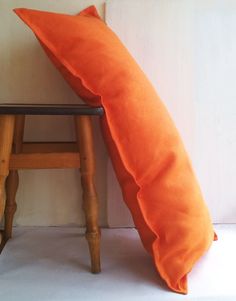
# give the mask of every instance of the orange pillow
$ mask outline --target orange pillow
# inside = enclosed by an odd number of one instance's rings
[[[161,276],[172,290],[182,293],[187,293],[187,274],[192,268],[196,261],[207,251],[211,244],[214,236],[211,220],[189,160],[177,131],[165,107],[142,71],[118,38],[99,17],[93,5],[75,16],[25,9],[15,9],[18,16],[31,28],[53,62],[78,95],[91,105],[102,105],[105,110],[105,115],[101,121],[104,137],[127,205],[131,211],[134,221],[144,246],[153,257],[156,266]]]

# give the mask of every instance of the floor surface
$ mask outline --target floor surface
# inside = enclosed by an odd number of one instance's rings
[[[14,228],[14,238],[8,242],[0,257],[0,301],[11,301],[50,301],[96,300],[108,301],[125,300],[170,301],[175,300],[198,301],[211,301],[215,300],[224,301],[236,301],[236,225],[215,225],[219,240],[215,242],[210,250],[197,264],[189,276],[189,294],[186,296],[170,292],[156,272],[151,259],[141,245],[137,232],[133,229],[102,229],[102,274],[94,275],[89,272],[89,258],[87,244],[83,235],[84,230],[77,228],[59,228],[55,227],[43,228]]]

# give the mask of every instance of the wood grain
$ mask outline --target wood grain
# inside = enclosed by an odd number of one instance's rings
[[[5,206],[5,181],[7,176],[9,172],[9,162],[13,139],[14,125],[15,118],[11,115],[3,115],[5,116],[0,116],[0,220],[1,220],[4,212]],[[4,243],[4,238],[2,234],[1,235],[0,250],[1,250]]]
[[[10,170],[9,174],[6,180],[6,206],[4,216],[5,214],[5,221],[4,234],[5,240],[7,240],[12,237],[12,232],[13,220],[15,212],[16,212],[17,206],[15,198],[16,198],[16,194],[19,183],[19,178],[18,171],[16,170]],[[25,120],[25,116],[23,115],[16,115],[15,118],[14,136],[13,141],[13,152],[17,154],[21,152],[22,150],[24,132]]]
[[[77,143],[73,142],[24,142],[22,148],[22,153],[50,153],[71,152],[78,152]]]
[[[22,154],[24,153],[16,154],[12,154],[10,158],[10,169],[12,170],[23,169],[54,169],[75,168],[79,168],[80,166],[80,158],[79,153],[75,153],[73,152],[71,153],[36,153]]]
[[[85,213],[86,223],[86,236],[89,246],[91,257],[91,271],[94,273],[98,273],[101,271],[100,262],[100,230],[98,226],[98,199],[94,183],[95,162],[91,120],[90,120],[89,116],[75,116],[76,135],[81,158],[81,181],[83,189],[83,209]]]

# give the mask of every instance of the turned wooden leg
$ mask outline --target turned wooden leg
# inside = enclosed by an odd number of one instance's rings
[[[83,191],[83,208],[85,213],[86,223],[86,238],[88,242],[90,252],[91,260],[91,269],[92,273],[98,273],[101,271],[100,264],[100,230],[98,224],[98,199],[94,183],[94,177],[95,165],[93,145],[93,139],[91,121],[89,116],[75,116],[75,120],[77,140],[79,146],[81,165],[81,180]]]
[[[6,195],[5,218],[5,225],[4,234],[5,240],[7,240],[12,237],[12,232],[13,220],[15,212],[16,212],[17,206],[15,199],[17,190],[19,183],[19,178],[18,171],[16,170],[10,170],[9,174],[6,180]],[[15,118],[15,126],[13,142],[13,152],[16,153],[20,153],[22,149],[23,138],[24,132],[25,116],[23,115],[17,115]]]
[[[15,117],[12,115],[1,115],[0,118],[0,220],[1,220],[4,212],[5,204],[5,196],[4,192],[5,188],[5,181],[7,176],[9,172],[9,163],[13,140],[14,124]],[[5,238],[3,233],[1,230],[0,237],[0,253],[3,248],[5,244]]]
[[[6,241],[12,237],[12,230],[14,214],[15,214],[17,207],[17,205],[15,201],[15,198],[19,182],[19,178],[18,173],[15,169],[14,171],[10,171],[8,176],[6,180],[6,198],[5,215],[5,219],[4,236]]]

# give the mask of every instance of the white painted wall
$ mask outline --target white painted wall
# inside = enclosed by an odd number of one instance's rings
[[[236,192],[235,188],[236,170],[235,158],[236,150],[236,91],[235,87],[236,69],[236,1],[230,0],[107,0],[106,19],[108,23],[123,41],[150,79],[168,108],[183,138],[186,147],[193,162],[204,196],[212,215],[214,223],[236,223]],[[127,209],[119,203],[121,197],[119,188],[114,180],[112,185],[108,186],[108,218],[109,226],[132,225]],[[109,178],[113,176],[112,168],[108,167]]]
[[[66,0],[48,1],[26,0],[0,0],[0,102],[29,102],[62,103],[76,103],[80,101],[48,59],[31,31],[11,10],[16,7],[23,7],[74,14],[94,3],[103,17],[104,13],[103,0]],[[75,170],[47,170],[35,171],[20,171],[20,184],[17,196],[18,208],[15,219],[15,225],[61,225],[74,223],[80,225],[84,225],[84,219],[81,207],[81,194],[79,172]],[[25,140],[56,140],[71,140],[74,136],[72,120],[68,117],[30,117],[27,121]],[[100,225],[106,225],[106,177],[107,155],[102,140],[98,122],[94,122],[97,165],[97,172],[96,183],[101,205],[100,212]]]
[[[230,0],[108,0],[106,15],[107,21],[128,47],[155,86],[166,104],[180,131],[192,159],[207,202],[215,222],[236,222],[236,195],[233,182],[236,176],[235,163],[236,143],[235,106],[236,92],[235,88],[236,68],[236,1]],[[12,12],[13,7],[25,7],[62,12],[76,13],[90,4],[95,4],[103,15],[103,0],[66,0],[48,1],[26,0],[0,0],[0,102],[14,102],[12,101],[75,103],[78,99],[48,60],[32,33]],[[20,186],[17,197],[18,209],[15,220],[17,225],[59,225],[73,223],[83,225],[84,221],[81,209],[81,192],[78,172],[69,170],[46,170],[42,171],[25,171],[20,173]],[[30,117],[24,137],[28,140],[40,139],[68,140],[73,137],[73,125],[69,118],[56,117],[52,120],[47,117],[37,117],[34,121]],[[109,226],[132,226],[131,218],[123,203],[111,166],[108,166],[108,210]],[[101,202],[100,224],[105,225],[107,220],[106,205],[107,183],[107,155],[100,134],[97,123],[95,122],[97,152],[97,174],[96,181]]]

